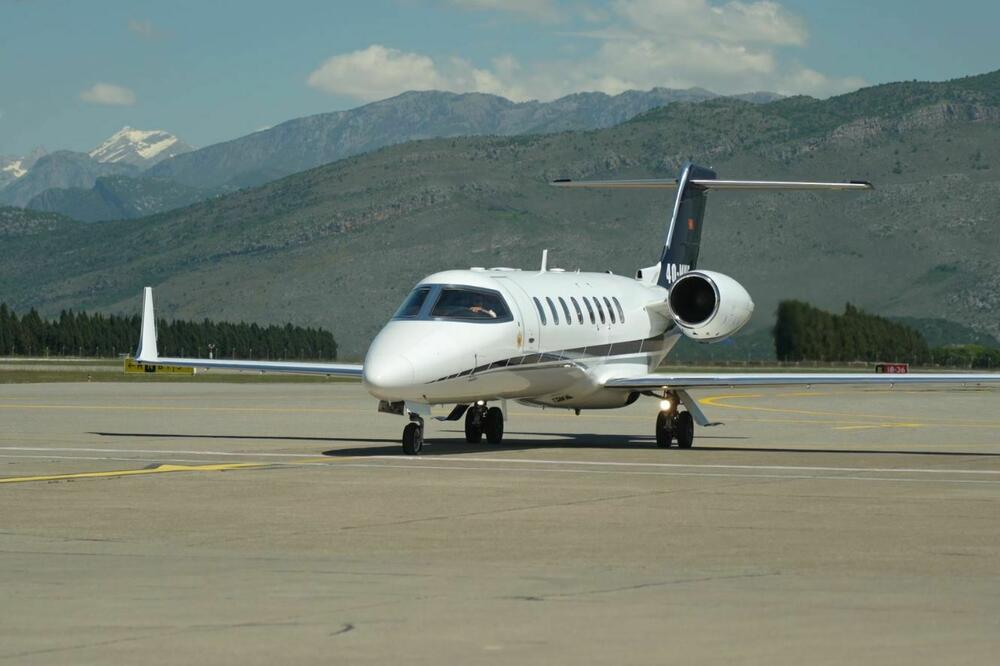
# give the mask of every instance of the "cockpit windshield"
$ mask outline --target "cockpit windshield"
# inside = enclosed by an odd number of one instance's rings
[[[397,311],[393,318],[416,318],[419,314],[426,299],[430,291],[430,287],[419,287],[412,291]]]
[[[430,314],[432,318],[479,321],[506,321],[511,319],[510,311],[499,293],[488,290],[483,290],[466,287],[449,287],[441,287],[440,293]]]

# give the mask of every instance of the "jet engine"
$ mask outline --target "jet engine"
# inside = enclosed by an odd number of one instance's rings
[[[674,282],[669,291],[668,299],[671,315],[686,336],[700,342],[717,342],[738,332],[749,320],[753,312],[754,304],[748,292],[737,281],[721,273],[697,270],[685,273]]]

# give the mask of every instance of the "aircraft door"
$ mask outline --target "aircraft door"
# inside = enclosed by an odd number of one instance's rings
[[[540,330],[538,316],[529,296],[521,287],[506,277],[498,277],[497,282],[510,303],[518,324],[518,348],[524,352],[537,352],[540,344]]]

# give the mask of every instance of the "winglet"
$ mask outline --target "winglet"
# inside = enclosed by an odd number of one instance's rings
[[[139,346],[136,353],[135,360],[141,362],[155,362],[158,358],[155,318],[151,287],[145,287],[143,293],[143,305]]]

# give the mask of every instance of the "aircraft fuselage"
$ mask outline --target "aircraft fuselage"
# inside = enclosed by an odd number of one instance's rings
[[[368,391],[380,399],[428,404],[460,403],[478,400],[516,399],[541,405],[579,409],[620,407],[630,400],[630,392],[602,388],[605,377],[645,374],[654,370],[681,336],[674,323],[667,316],[648,310],[647,305],[667,299],[667,289],[609,273],[566,272],[559,270],[470,269],[445,271],[428,276],[414,287],[411,297],[374,339],[365,358],[363,380]]]

